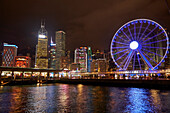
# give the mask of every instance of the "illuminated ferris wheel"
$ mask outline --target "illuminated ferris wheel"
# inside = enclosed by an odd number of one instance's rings
[[[113,60],[117,66],[120,70],[141,70],[150,69],[152,70],[157,69],[158,66],[160,66],[166,56],[168,52],[169,40],[166,32],[162,26],[156,22],[152,20],[146,19],[137,19],[129,22],[125,24],[120,28],[118,30],[113,37],[110,50],[111,50],[111,55]]]

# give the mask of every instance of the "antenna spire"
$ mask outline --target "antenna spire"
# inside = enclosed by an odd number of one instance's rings
[[[53,44],[52,37],[51,38],[51,44]]]
[[[45,19],[41,19],[41,28],[45,28]]]

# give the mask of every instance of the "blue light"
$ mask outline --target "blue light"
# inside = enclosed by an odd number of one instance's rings
[[[130,44],[130,48],[133,50],[137,49],[139,45],[137,41],[132,41]]]
[[[4,46],[9,47],[14,47],[18,48],[19,47],[15,45],[5,44],[4,45]]]

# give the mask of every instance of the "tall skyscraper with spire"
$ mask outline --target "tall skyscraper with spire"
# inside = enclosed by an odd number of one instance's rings
[[[56,39],[55,37],[56,41],[55,39],[56,43],[56,69],[60,70],[61,68],[61,57],[64,57],[66,53],[65,52],[65,32],[63,31],[57,31],[56,34]]]
[[[48,33],[45,28],[45,21],[41,21],[41,28],[38,32],[38,43],[36,47],[36,62],[35,66],[36,68],[40,68],[44,69],[48,68]]]

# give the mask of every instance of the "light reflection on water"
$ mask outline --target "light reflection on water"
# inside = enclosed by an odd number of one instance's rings
[[[170,112],[170,90],[157,90],[153,89],[135,88],[127,88],[111,87],[95,86],[85,85],[77,84],[79,85],[59,84],[47,84],[49,85],[33,86],[5,86],[0,88],[0,112],[5,113],[11,112],[12,113],[28,112],[31,113],[43,112],[52,113],[58,112],[59,113],[67,112],[78,113],[90,113],[94,112],[98,113],[105,112],[111,113],[118,112],[139,113],[146,112],[151,112],[155,113],[164,112]]]

